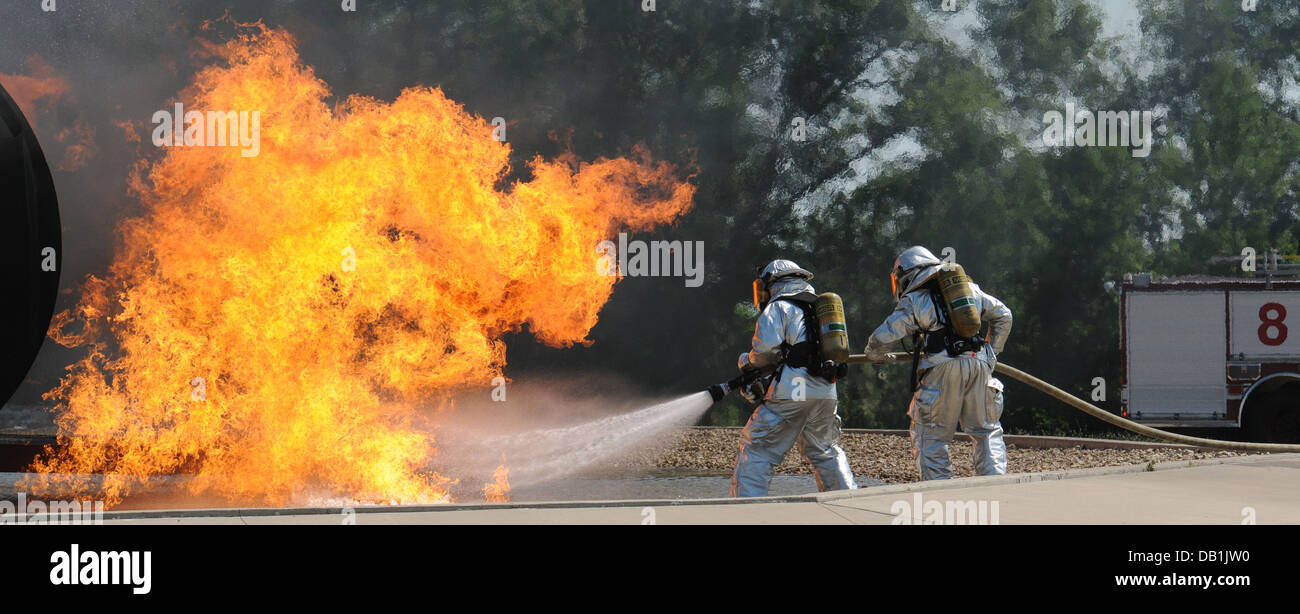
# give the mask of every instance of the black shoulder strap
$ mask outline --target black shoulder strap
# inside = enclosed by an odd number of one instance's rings
[[[802,310],[804,317],[806,339],[802,342],[810,342],[819,344],[820,338],[818,334],[819,327],[813,304],[803,301],[797,300],[788,296],[783,296],[774,300],[776,300],[788,302],[797,306]]]
[[[919,364],[923,354],[933,354],[946,349],[946,340],[951,331],[943,299],[936,285],[931,281],[922,286],[928,293],[933,303],[940,328],[936,330],[922,330],[915,332],[912,339],[913,345],[911,371],[911,391],[914,395],[919,385]]]
[[[911,393],[915,394],[919,384],[918,377],[918,371],[920,359],[922,351],[922,345],[921,338],[923,337],[922,333],[918,332],[913,334],[912,341],[913,346],[912,351],[911,376]]]
[[[788,364],[795,367],[810,369],[820,365],[822,358],[818,325],[814,306],[807,302],[794,299],[790,297],[782,297],[775,300],[782,300],[798,306],[804,314],[805,340],[797,342],[793,344],[783,341],[781,347],[785,358],[783,365]]]
[[[945,334],[949,334],[951,331],[950,317],[947,311],[947,305],[941,293],[937,287],[931,286],[928,289],[936,311],[936,314],[939,319],[940,324]]]

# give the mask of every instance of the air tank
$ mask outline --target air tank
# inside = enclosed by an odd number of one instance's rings
[[[938,274],[938,284],[949,315],[954,332],[961,337],[972,337],[978,334],[981,327],[980,312],[971,283],[962,266],[955,263],[943,264]]]
[[[834,293],[828,292],[819,295],[813,305],[819,325],[819,334],[822,351],[824,357],[839,363],[846,363],[850,353],[845,316],[841,297]]]

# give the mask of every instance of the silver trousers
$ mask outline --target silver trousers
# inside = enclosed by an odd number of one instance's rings
[[[836,411],[837,403],[836,399],[812,399],[801,401],[768,399],[756,410],[742,431],[740,447],[732,480],[731,495],[737,497],[767,496],[774,469],[792,446],[797,445],[800,452],[811,464],[820,491],[857,488],[846,455],[839,445],[841,437],[841,421]]]
[[[947,479],[953,477],[948,448],[958,424],[974,441],[973,459],[975,472],[979,475],[1001,475],[1007,472],[1007,456],[1000,419],[1003,407],[1002,384],[992,376],[992,365],[981,357],[962,356],[935,366],[924,374],[909,407],[913,453],[922,480]]]

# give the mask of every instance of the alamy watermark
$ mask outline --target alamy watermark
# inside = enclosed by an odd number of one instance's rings
[[[1132,147],[1131,156],[1144,158],[1149,155],[1152,143],[1152,123],[1153,115],[1151,111],[1102,111],[1096,112],[1086,109],[1076,109],[1075,103],[1066,103],[1064,113],[1054,110],[1044,112],[1043,121],[1047,126],[1042,135],[1042,143],[1052,147],[1082,147],[1086,146],[1109,147]]]
[[[51,569],[49,577],[51,585],[125,585],[131,587],[134,595],[148,594],[151,590],[151,551],[81,551],[80,544],[72,543],[67,550],[55,550],[50,557]]]
[[[657,241],[629,240],[626,233],[620,233],[617,242],[606,240],[598,242],[595,249],[597,255],[596,270],[600,276],[652,277],[685,277],[685,286],[694,288],[702,285],[704,241]]]
[[[260,111],[185,111],[182,103],[176,102],[173,111],[161,110],[154,113],[151,119],[155,126],[152,136],[152,143],[158,147],[195,147],[202,146],[241,147],[241,157],[256,157],[260,151]]]
[[[29,499],[26,493],[18,492],[16,501],[0,500],[0,525],[9,524],[32,525],[103,525],[104,501],[69,501]]]
[[[951,500],[943,501],[933,500],[925,501],[921,493],[914,493],[911,500],[897,500],[891,505],[890,512],[895,515],[891,525],[929,524],[958,525],[999,525],[999,502],[995,500]]]

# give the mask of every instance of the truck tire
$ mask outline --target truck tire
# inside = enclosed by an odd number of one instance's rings
[[[1255,407],[1247,407],[1246,432],[1251,441],[1270,443],[1300,443],[1300,386],[1290,385],[1271,392],[1257,401],[1252,400]]]

